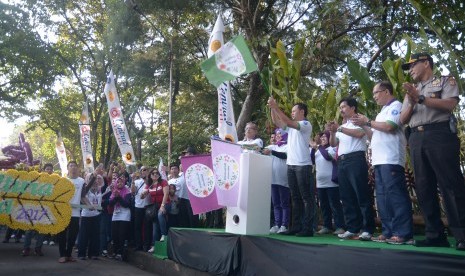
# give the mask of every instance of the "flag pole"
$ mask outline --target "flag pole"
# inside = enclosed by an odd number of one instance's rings
[[[173,52],[173,40],[171,36],[170,43],[170,61],[169,82],[169,116],[168,137],[168,166],[170,166],[172,150],[172,99],[173,101],[172,94],[172,82]]]

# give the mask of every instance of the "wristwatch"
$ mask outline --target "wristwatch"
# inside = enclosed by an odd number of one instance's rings
[[[365,124],[366,126],[371,127],[371,120],[368,120]]]
[[[418,104],[423,104],[423,103],[425,100],[425,96],[423,95],[419,95],[418,100]]]
[[[342,132],[342,126],[341,126],[337,128],[337,132]]]

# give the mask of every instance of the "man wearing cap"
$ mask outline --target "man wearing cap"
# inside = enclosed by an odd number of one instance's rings
[[[406,91],[400,119],[401,123],[410,125],[411,133],[408,141],[410,148],[410,153],[415,175],[416,192],[418,200],[425,222],[425,231],[426,239],[414,241],[417,247],[450,247],[442,221],[437,191],[438,185],[443,199],[450,230],[457,241],[456,250],[465,250],[465,188],[464,179],[460,167],[460,142],[456,133],[456,127],[452,112],[458,103],[459,99],[459,90],[454,78],[450,76],[437,78],[433,74],[433,61],[431,56],[426,53],[411,54],[409,62],[402,65],[402,70],[409,70],[410,75],[417,84],[404,83],[403,87]]]

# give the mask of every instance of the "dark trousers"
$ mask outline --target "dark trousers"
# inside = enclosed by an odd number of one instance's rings
[[[68,226],[61,232],[57,234],[57,239],[59,247],[59,251],[60,257],[71,257],[72,251],[75,244],[75,242],[79,232],[79,217],[71,217],[71,220]]]
[[[152,222],[145,219],[145,208],[140,208],[134,207],[134,231],[135,243],[136,249],[149,248],[152,243]]]
[[[123,253],[123,249],[125,240],[127,240],[129,231],[130,223],[130,221],[112,221],[112,236],[114,251],[115,254],[118,254],[122,255]]]
[[[308,232],[313,232],[313,226],[315,215],[315,211],[314,180],[311,165],[301,166],[287,165],[287,172],[288,180],[292,201],[292,221],[291,232],[301,231]]]
[[[405,175],[405,171],[403,167],[399,165],[384,164],[375,166],[376,195],[377,209],[382,225],[382,233],[385,237],[398,236],[405,239],[409,239],[413,238],[413,228],[412,205],[406,184]]]
[[[100,215],[96,216],[90,217],[81,217],[81,224],[79,232],[78,257],[95,257],[99,256],[100,236]]]
[[[368,166],[366,160],[364,151],[359,151],[340,156],[338,159],[338,180],[340,196],[342,203],[347,230],[353,233],[364,232],[373,233],[375,228],[373,204],[371,194],[368,185]]]
[[[99,247],[100,251],[101,252],[108,249],[108,244],[111,240],[111,225],[112,215],[105,212],[103,212],[100,216],[100,249]]]
[[[199,221],[198,215],[193,215],[193,213],[191,205],[189,200],[183,198],[179,198],[178,209],[179,207],[178,221],[179,227],[191,228],[195,228],[198,227]]]
[[[341,201],[340,202],[339,187],[330,187],[328,188],[317,188],[320,207],[323,218],[323,226],[329,229],[333,229],[333,225],[332,221],[334,217],[334,224],[336,229],[345,227],[344,218]]]
[[[425,232],[427,238],[435,238],[444,233],[444,227],[441,217],[438,196],[438,186],[442,196],[450,229],[452,233],[457,240],[465,240],[465,189],[464,178],[460,169],[460,142],[456,134],[451,133],[448,128],[421,132],[415,132],[410,135],[409,140],[411,161],[413,165],[415,178],[415,188],[419,205],[425,221]]]

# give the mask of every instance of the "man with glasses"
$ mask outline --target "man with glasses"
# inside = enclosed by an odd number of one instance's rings
[[[380,242],[386,242],[392,244],[409,244],[413,243],[413,229],[412,206],[406,184],[404,168],[405,164],[406,139],[399,121],[402,103],[395,98],[393,94],[393,87],[389,81],[384,81],[375,85],[373,89],[373,98],[378,105],[382,106],[381,112],[377,115],[375,120],[370,120],[365,116],[358,114],[352,118],[354,124],[362,127],[371,141],[372,155],[372,164],[374,168],[376,185],[376,201],[379,215],[382,225],[382,234],[377,237],[372,238],[373,241]]]
[[[142,199],[141,196],[144,191],[144,187],[147,181],[148,168],[145,166],[140,167],[140,178],[132,181],[131,192],[134,198],[134,231],[136,250],[142,250],[147,251],[150,247],[152,243],[151,239],[152,227],[152,222],[144,222],[145,216],[145,209],[148,204],[149,197]],[[142,227],[143,229],[144,235],[142,235]],[[143,242],[142,237],[145,237],[144,241]]]
[[[414,169],[416,193],[419,205],[425,221],[425,230],[426,240],[415,240],[415,246],[422,247],[450,247],[441,218],[440,205],[437,192],[438,186],[444,202],[449,228],[456,240],[456,250],[465,250],[465,189],[464,178],[460,168],[460,141],[457,135],[456,123],[452,113],[459,101],[459,89],[455,79],[450,76],[436,78],[433,74],[433,58],[427,53],[411,54],[409,62],[402,65],[402,70],[408,70],[411,77],[416,84],[404,83],[403,87],[406,91],[400,119],[401,123],[409,125],[410,129],[409,143],[411,160]]]

